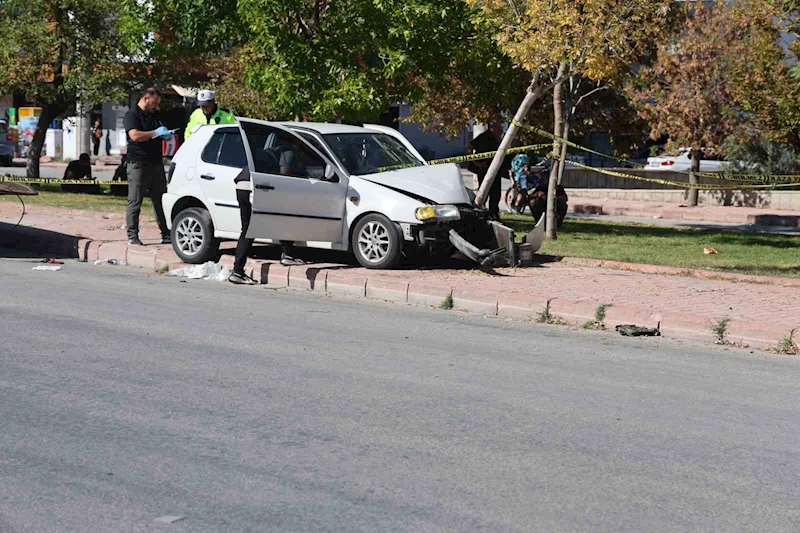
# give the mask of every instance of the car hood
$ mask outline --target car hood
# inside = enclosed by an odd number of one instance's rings
[[[415,167],[359,176],[362,179],[408,194],[413,197],[420,197],[439,204],[462,204],[470,202],[459,168],[453,164],[444,164]]]

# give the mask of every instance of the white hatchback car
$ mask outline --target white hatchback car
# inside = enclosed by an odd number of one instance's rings
[[[244,167],[249,167],[253,186],[252,214],[248,236],[259,242],[294,241],[298,246],[352,251],[360,264],[368,268],[390,268],[398,264],[402,254],[415,250],[433,253],[459,251],[483,265],[516,264],[513,230],[489,220],[487,211],[473,209],[471,191],[466,190],[458,167],[454,164],[430,166],[401,133],[387,127],[372,125],[361,127],[337,124],[303,123],[274,123],[241,118],[236,125],[200,126],[174,156],[168,175],[168,190],[161,200],[172,234],[173,248],[184,262],[199,263],[215,259],[221,239],[238,239],[241,229],[234,179]],[[531,247],[539,249],[541,229]],[[292,160],[291,168],[282,162]]]

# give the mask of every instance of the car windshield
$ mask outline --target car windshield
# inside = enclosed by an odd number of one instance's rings
[[[376,173],[379,168],[401,166],[420,166],[424,164],[418,159],[398,140],[390,135],[377,133],[349,133],[345,134],[327,134],[323,136],[333,152],[350,175],[362,175]]]

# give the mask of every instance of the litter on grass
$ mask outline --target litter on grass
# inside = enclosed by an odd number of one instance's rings
[[[168,272],[167,276],[182,277],[189,279],[200,279],[218,281],[226,281],[232,272],[228,267],[210,261],[201,265],[197,265],[176,269]]]
[[[38,265],[40,266],[33,267],[32,270],[37,271],[57,271],[61,269],[62,268],[61,266],[53,265]]]

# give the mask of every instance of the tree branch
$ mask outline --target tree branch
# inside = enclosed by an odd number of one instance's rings
[[[599,91],[607,89],[607,86],[600,86],[585,94],[580,97],[575,103],[572,107],[573,112],[584,99]]]

